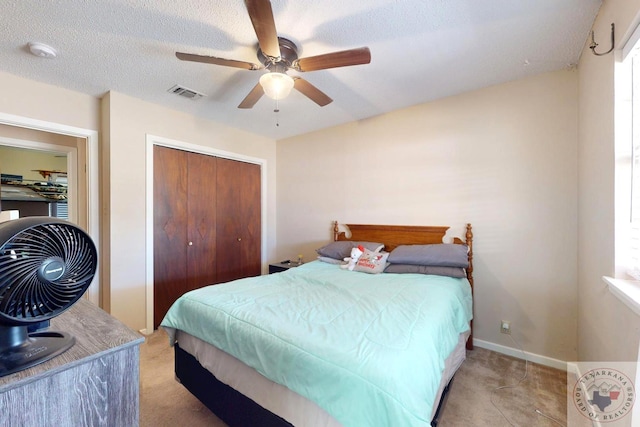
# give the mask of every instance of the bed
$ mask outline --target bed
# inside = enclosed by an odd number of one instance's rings
[[[199,289],[183,295],[172,307],[161,324],[175,349],[175,373],[178,381],[230,426],[319,426],[323,427],[381,425],[436,426],[454,375],[466,356],[465,348],[472,349],[473,254],[471,224],[466,225],[465,239],[454,238],[452,244],[442,244],[448,227],[377,225],[346,225],[349,235],[334,222],[334,245],[368,242],[384,243],[383,253],[367,249],[367,254],[382,258],[386,267],[403,265],[401,251],[408,249],[456,249],[456,253],[464,253],[463,277],[421,272],[368,274],[345,269],[336,264],[317,260],[281,273],[245,279]]]

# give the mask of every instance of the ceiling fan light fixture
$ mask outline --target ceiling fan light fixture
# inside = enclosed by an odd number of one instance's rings
[[[299,59],[297,45],[289,39],[278,36],[274,20],[271,2],[267,0],[245,0],[246,8],[258,39],[257,64],[248,62],[217,57],[180,52],[176,52],[176,56],[179,60],[197,62],[251,70],[265,70],[266,72],[253,87],[237,107],[241,109],[251,109],[264,94],[275,101],[278,110],[278,100],[286,98],[293,88],[321,107],[325,106],[332,102],[331,98],[307,81],[297,75],[292,78],[285,73],[291,69],[301,73],[371,63],[371,54],[369,48],[365,47],[327,53]]]
[[[265,94],[270,98],[277,100],[283,99],[287,97],[291,91],[294,85],[294,80],[286,74],[277,72],[270,72],[260,76],[259,82],[263,89]]]

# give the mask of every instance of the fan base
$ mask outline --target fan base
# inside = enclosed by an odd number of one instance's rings
[[[26,369],[51,359],[61,354],[70,348],[75,344],[75,338],[66,333],[52,331],[32,332],[23,342],[17,345],[0,349],[0,377],[12,374],[19,371]]]

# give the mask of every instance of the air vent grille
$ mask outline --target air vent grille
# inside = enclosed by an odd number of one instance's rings
[[[196,91],[179,85],[175,85],[169,89],[168,88],[168,92],[175,94],[179,96],[193,100],[197,100],[207,95]]]

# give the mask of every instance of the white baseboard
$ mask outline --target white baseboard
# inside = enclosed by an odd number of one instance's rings
[[[149,335],[154,332],[153,331],[149,332],[148,331],[146,328],[139,330],[139,334],[140,332],[141,334],[147,336],[145,335]]]
[[[570,372],[575,373],[577,368],[575,364],[529,352],[519,350],[519,349],[506,346],[474,338],[473,340],[474,346],[476,346],[520,359],[525,359],[531,362]]]

